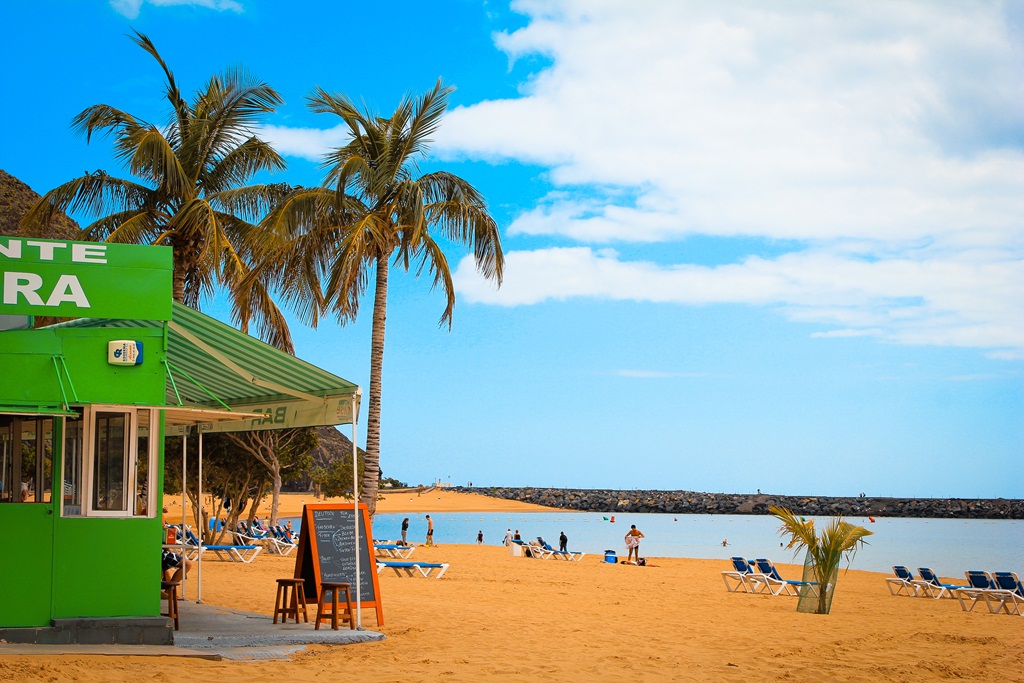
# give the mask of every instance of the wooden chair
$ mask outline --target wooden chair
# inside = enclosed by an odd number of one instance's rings
[[[339,619],[349,622],[350,629],[355,629],[353,605],[351,600],[349,583],[325,582],[321,584],[319,596],[315,627],[317,631],[320,627],[321,621],[330,619],[332,630],[339,630]],[[325,611],[325,596],[328,591],[332,593],[331,606],[331,611]],[[339,592],[344,592],[345,600],[345,610],[339,613]]]
[[[178,631],[180,626],[179,617],[178,600],[177,589],[181,582],[162,580],[161,585],[162,598],[166,597],[168,605],[167,612],[161,612],[161,615],[166,616],[174,621],[174,630]]]
[[[282,623],[287,623],[289,617],[294,617],[295,623],[299,623],[299,610],[301,606],[303,620],[308,623],[307,605],[304,594],[304,579],[298,578],[282,578],[277,580],[278,587],[276,595],[273,624],[278,623],[278,617],[282,616]]]

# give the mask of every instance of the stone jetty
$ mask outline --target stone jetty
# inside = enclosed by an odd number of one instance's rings
[[[768,515],[770,506],[776,505],[788,508],[797,514],[813,516],[884,517],[990,519],[1024,519],[1024,500],[1016,499],[905,498],[863,497],[794,496],[765,494],[731,494],[684,491],[483,487],[453,487],[456,491],[479,494],[569,510],[613,513],[734,514]]]

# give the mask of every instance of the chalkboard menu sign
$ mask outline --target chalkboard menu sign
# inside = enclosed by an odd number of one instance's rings
[[[375,607],[378,626],[384,624],[372,542],[372,531],[366,505],[358,505],[359,523],[358,544],[356,540],[355,517],[357,512],[354,504],[305,505],[295,568],[295,578],[304,578],[304,590],[308,601],[317,600],[322,582],[348,582],[353,603],[357,600],[356,571],[356,552],[359,557],[359,600],[362,607]]]

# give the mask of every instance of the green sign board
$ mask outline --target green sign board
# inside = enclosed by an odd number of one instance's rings
[[[171,320],[173,256],[171,247],[87,242],[75,242],[0,236],[0,315],[20,315],[158,320]]]

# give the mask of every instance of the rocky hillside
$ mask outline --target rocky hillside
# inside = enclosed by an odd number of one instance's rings
[[[76,239],[80,229],[77,223],[62,213],[55,215],[49,225],[36,229],[23,231],[20,225],[21,220],[41,196],[17,178],[0,169],[0,236],[13,236],[36,237],[54,239]]]

